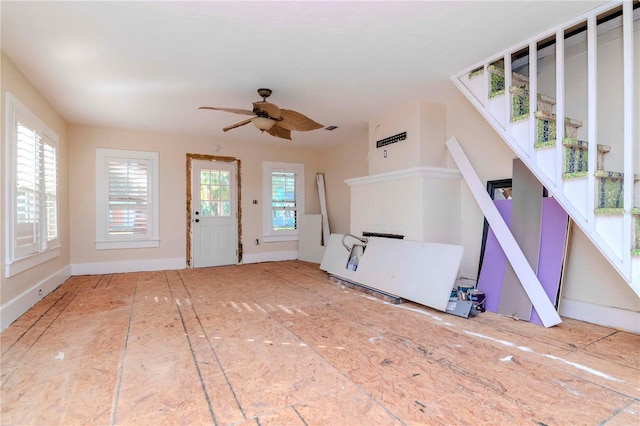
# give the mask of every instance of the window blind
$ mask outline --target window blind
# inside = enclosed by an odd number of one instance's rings
[[[296,172],[273,171],[272,175],[272,230],[293,230],[297,229],[297,214],[296,191]]]
[[[149,175],[152,164],[147,160],[124,160],[110,157],[107,161],[108,185],[108,211],[107,226],[109,235],[143,235],[149,233]]]

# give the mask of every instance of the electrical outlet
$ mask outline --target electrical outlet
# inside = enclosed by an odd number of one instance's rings
[[[259,245],[260,244],[259,239],[255,239],[255,245]]]
[[[256,199],[254,199],[252,203],[255,205],[259,204],[258,203],[258,200]]]
[[[42,297],[43,293],[42,289],[39,289],[38,294],[41,298]]]

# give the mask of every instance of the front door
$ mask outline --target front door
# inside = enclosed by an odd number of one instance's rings
[[[191,239],[192,267],[203,267],[236,264],[238,260],[238,242],[236,164],[232,162],[221,162],[205,160],[192,160],[192,172]]]

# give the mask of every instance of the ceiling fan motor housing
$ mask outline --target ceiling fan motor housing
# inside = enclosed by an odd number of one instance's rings
[[[264,98],[262,99],[264,100],[272,94],[272,90],[267,88],[261,88],[257,90],[260,97]]]

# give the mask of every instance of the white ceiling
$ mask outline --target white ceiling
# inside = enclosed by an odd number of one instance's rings
[[[296,110],[325,125],[340,126],[334,131],[292,132],[293,144],[328,145],[366,133],[368,120],[398,104],[416,99],[449,102],[459,95],[448,79],[451,75],[498,52],[595,7],[603,2],[581,1],[364,2],[273,2],[269,1],[143,2],[15,2],[1,1],[1,39],[2,49],[68,122],[203,136],[216,140],[281,141],[248,125],[225,133],[220,129],[247,117],[223,112],[197,110],[202,105],[251,109],[251,102],[260,100],[256,90],[262,86],[274,90],[269,100],[283,108]]]

